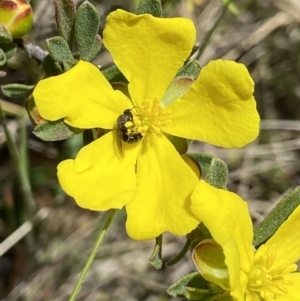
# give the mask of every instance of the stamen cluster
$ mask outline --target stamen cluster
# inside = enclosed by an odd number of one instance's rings
[[[267,301],[271,301],[275,300],[276,296],[282,295],[288,293],[287,286],[291,286],[294,284],[289,280],[287,279],[287,275],[297,270],[297,265],[279,259],[276,244],[271,246],[263,246],[262,250],[258,250],[255,256],[254,261],[254,267],[249,275],[248,290],[249,295],[251,296],[253,301],[258,301],[262,300]]]
[[[132,121],[125,122],[125,126],[128,130],[128,135],[133,135],[139,132],[143,137],[148,132],[154,134],[159,134],[161,131],[160,127],[163,125],[169,125],[171,122],[171,120],[167,118],[170,112],[159,102],[156,99],[153,103],[147,100],[142,103],[141,107],[134,107],[131,111],[132,117],[133,115]]]

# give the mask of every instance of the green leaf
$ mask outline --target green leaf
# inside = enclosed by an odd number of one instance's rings
[[[4,44],[12,42],[12,37],[3,24],[0,23],[0,43],[4,43]]]
[[[143,14],[150,14],[156,17],[161,17],[162,15],[162,8],[161,1],[159,0],[141,0],[138,7],[136,12],[138,15]]]
[[[3,66],[6,62],[6,56],[3,50],[0,48],[0,66]]]
[[[110,83],[118,82],[128,84],[128,82],[124,75],[121,72],[116,65],[113,65],[113,66],[106,69],[102,71],[103,74]]]
[[[64,140],[69,138],[81,132],[81,130],[73,128],[72,128],[63,122],[63,120],[53,121],[47,121],[45,120],[38,124],[34,129],[33,133],[39,138],[45,141],[55,141]]]
[[[213,293],[211,292],[207,289],[199,289],[191,287],[186,287],[186,289],[184,293],[185,298],[187,298],[187,300],[191,300],[200,301],[198,300],[205,301],[216,301],[221,294],[219,293]]]
[[[75,25],[75,36],[77,44],[80,54],[80,58],[86,61],[90,61],[95,55],[95,49],[97,49],[97,42],[95,41],[100,39],[97,37],[100,25],[100,17],[97,11],[94,6],[87,1],[84,1],[79,7],[76,14]]]
[[[186,288],[188,287],[192,287],[202,289],[208,289],[207,281],[197,272],[189,274],[188,274],[184,276],[181,278],[168,288],[167,293],[172,296],[177,297],[183,297],[185,296]]]
[[[159,269],[162,267],[162,235],[160,235],[160,236],[156,238],[156,242],[155,247],[151,256],[149,260],[150,263],[154,268]]]
[[[194,81],[191,77],[178,77],[173,80],[172,81],[168,87],[166,92],[161,102],[164,106],[168,106],[169,105],[173,102],[179,99],[192,85]]]
[[[296,208],[296,207],[300,205],[300,185],[296,189],[291,192],[280,201],[277,205],[261,223],[261,224],[257,226],[254,230],[254,237],[253,246],[257,247],[262,244],[270,238],[276,231],[280,226],[291,214]]]
[[[189,77],[195,81],[198,77],[201,71],[202,67],[197,60],[190,60],[186,62],[186,63],[178,72],[175,77],[175,78],[182,77]]]
[[[187,237],[190,241],[191,243],[189,248],[194,249],[202,240],[207,239],[211,239],[212,237],[209,231],[203,223],[200,223],[196,228],[189,233],[188,232]]]
[[[47,76],[55,76],[59,75],[63,73],[63,70],[59,63],[52,58],[49,53],[49,55],[47,55],[43,61],[43,69],[44,71]]]
[[[176,149],[178,152],[178,153],[182,155],[186,153],[188,149],[188,144],[186,139],[184,138],[179,137],[175,136],[165,133],[164,134],[173,145]]]
[[[196,60],[189,60],[178,72],[168,87],[166,92],[162,100],[163,105],[167,106],[181,97],[189,90],[193,83],[198,77],[200,73],[202,67],[200,65]]]
[[[67,60],[63,62],[64,70],[67,71],[74,67],[78,62],[78,60],[71,58],[73,59]]]
[[[27,85],[15,83],[12,84],[2,85],[1,88],[4,95],[11,98],[27,98],[32,92],[35,86],[33,85]]]
[[[61,63],[65,61],[73,59],[73,56],[68,44],[67,41],[63,38],[59,36],[58,36],[50,38],[51,39],[46,40],[49,51],[49,52],[52,58],[56,61]]]
[[[54,0],[55,5],[56,19],[57,25],[59,32],[59,33],[67,42],[71,50],[74,40],[74,24],[75,20],[76,12],[75,6],[72,0]]]
[[[103,43],[102,40],[101,36],[97,34],[90,50],[89,57],[91,61],[100,51],[101,51]]]
[[[217,188],[226,189],[228,174],[228,170],[227,166],[223,161],[216,157],[211,155],[200,153],[195,154],[191,153],[187,154],[196,161],[200,166],[201,172],[201,176],[204,176],[205,181]]]
[[[17,44],[13,42],[12,43],[4,44],[1,45],[2,50],[4,51],[6,55],[6,59],[8,60],[9,59],[14,55],[15,55],[15,54],[17,50]]]

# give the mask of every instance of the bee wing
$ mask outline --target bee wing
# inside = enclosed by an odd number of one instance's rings
[[[117,137],[116,138],[117,143],[117,147],[119,151],[121,157],[122,157],[123,159],[124,155],[122,144],[122,134],[121,130],[117,127],[116,132]]]

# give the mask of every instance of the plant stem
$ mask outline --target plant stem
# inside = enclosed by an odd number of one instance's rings
[[[20,39],[14,39],[14,42],[30,56],[39,62],[43,62],[44,58],[49,54],[48,51],[43,50],[42,48],[22,38],[18,38]]]
[[[20,189],[24,199],[26,203],[26,215],[28,216],[21,221],[24,222],[27,220],[31,220],[33,213],[35,209],[35,203],[33,198],[29,179],[27,171],[24,164],[25,159],[23,158],[20,157],[20,153],[12,136],[8,129],[6,122],[4,113],[0,103],[0,124],[2,123],[6,137],[7,141],[8,148],[13,161],[16,167],[18,175],[20,182]],[[26,154],[25,153],[24,148],[26,148],[26,143],[21,147],[23,148],[22,155]],[[23,128],[23,142],[25,142],[24,134],[25,132]],[[22,115],[21,118],[25,118]],[[23,163],[22,160],[23,159]]]
[[[228,1],[227,1],[223,9],[221,14],[214,24],[212,28],[210,30],[206,35],[198,51],[196,58],[198,61],[201,56],[209,43],[212,36],[215,31],[220,23],[222,21],[228,10],[228,7],[231,2],[231,0],[230,0]]]
[[[166,263],[166,266],[171,266],[176,264],[176,263],[180,261],[187,252],[188,251],[191,244],[191,242],[188,238],[183,248],[177,256],[170,260]]]
[[[78,294],[80,290],[82,284],[85,278],[87,273],[91,266],[94,260],[100,246],[108,229],[115,214],[116,210],[114,209],[113,211],[112,209],[102,229],[101,230],[98,238],[88,259],[87,260],[85,265],[82,271],[79,279],[73,291],[73,292],[68,301],[75,301],[76,297]]]

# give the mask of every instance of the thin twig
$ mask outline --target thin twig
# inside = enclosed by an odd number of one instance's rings
[[[49,52],[44,50],[40,47],[22,38],[20,39],[15,39],[14,42],[30,56],[28,57],[31,57],[35,59],[39,62],[43,62],[44,58],[49,54]]]
[[[4,113],[0,103],[0,123],[2,123],[6,137],[7,141],[8,148],[13,161],[16,167],[20,183],[21,192],[26,203],[28,218],[30,219],[34,211],[35,207],[35,203],[32,194],[31,187],[26,170],[22,164],[19,151],[15,143],[11,134],[8,129]]]
[[[115,214],[116,210],[111,210],[111,211],[102,229],[101,230],[97,240],[89,257],[87,260],[85,265],[82,271],[79,279],[74,289],[72,294],[69,299],[69,301],[75,301],[76,298],[79,292],[87,273],[91,266],[94,260],[100,246],[103,241],[105,234],[106,234],[109,227]]]
[[[0,244],[0,257],[4,254],[10,249],[18,242],[26,236],[33,228],[37,223],[43,220],[47,217],[49,212],[46,208],[42,208],[37,212],[32,221],[27,221],[24,223]]]
[[[210,30],[206,35],[197,53],[196,58],[196,59],[200,60],[199,59],[203,53],[210,41],[213,34],[225,16],[228,10],[228,7],[231,2],[231,0],[229,0],[224,7],[221,14],[214,24],[212,28]]]

